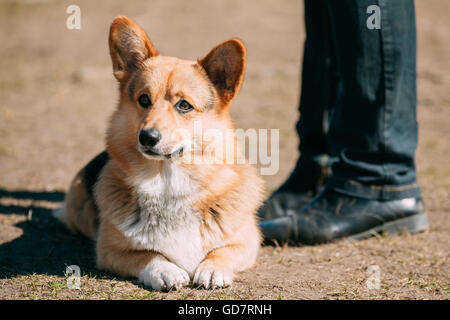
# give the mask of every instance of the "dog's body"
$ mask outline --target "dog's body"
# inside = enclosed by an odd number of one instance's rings
[[[257,225],[255,213],[262,201],[262,181],[250,165],[226,161],[210,162],[202,160],[197,163],[182,161],[195,153],[189,146],[194,142],[194,123],[200,124],[204,130],[215,129],[223,132],[234,127],[228,113],[230,104],[240,87],[245,69],[245,48],[239,40],[232,39],[216,47],[202,61],[188,61],[159,55],[142,29],[126,17],[117,17],[111,26],[109,41],[114,73],[120,84],[120,103],[109,124],[106,149],[77,174],[66,197],[64,208],[58,216],[69,228],[79,231],[97,241],[97,260],[99,268],[109,270],[124,276],[134,276],[155,289],[179,288],[193,279],[194,283],[209,288],[231,285],[234,272],[245,269],[254,263],[260,243],[260,235]],[[200,154],[213,153],[216,158],[214,143],[204,138]],[[237,157],[235,137],[224,138],[225,143],[232,146],[231,157]],[[183,129],[183,134],[175,134],[176,129]]]

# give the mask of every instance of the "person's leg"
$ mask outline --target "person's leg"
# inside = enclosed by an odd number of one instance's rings
[[[291,215],[260,224],[266,239],[289,240],[309,244],[326,242],[345,237],[361,238],[383,231],[394,234],[404,230],[416,232],[426,229],[428,225],[415,172],[414,155],[417,143],[416,100],[416,48],[414,6],[413,0],[380,1],[370,0],[351,0],[333,1],[329,0],[328,4],[336,60],[342,91],[338,97],[328,133],[328,142],[331,153],[339,158],[333,166],[331,175],[326,181],[324,190],[308,204]],[[381,29],[369,29],[366,24],[368,17],[367,8],[375,3],[381,10]]]
[[[300,139],[299,149],[300,155],[295,167],[288,178],[266,201],[263,207],[259,210],[258,215],[265,220],[287,215],[287,211],[296,209],[310,201],[321,185],[331,169],[332,158],[329,157],[327,138],[328,128],[337,87],[336,70],[332,50],[330,24],[327,7],[327,0],[304,0],[304,7],[306,38],[304,47],[301,90],[299,106],[300,117],[296,125],[297,132]]]
[[[414,159],[414,155],[417,145],[416,98],[416,41],[414,5],[413,0],[380,1],[368,0],[329,1],[338,69],[343,89],[342,95],[332,119],[328,137],[331,152],[340,159],[333,166],[333,174],[326,183],[328,187],[349,195],[378,200],[389,200],[420,196],[420,189],[417,183]],[[370,15],[366,13],[368,7],[375,4],[381,9],[381,29],[369,29],[366,22]]]
[[[305,192],[315,190],[323,181],[324,176],[328,173],[331,161],[328,148],[327,137],[331,115],[337,89],[337,81],[335,61],[332,46],[331,29],[326,0],[305,0],[304,4],[306,39],[304,49],[301,88],[299,107],[300,118],[295,126],[300,140],[299,148],[300,156],[294,169],[287,181],[279,188],[277,192]]]
[[[315,192],[329,172],[332,161],[329,156],[327,137],[332,110],[337,90],[337,79],[332,44],[330,20],[328,16],[327,0],[305,0],[304,4],[306,39],[304,49],[301,88],[299,107],[300,118],[295,126],[300,139],[299,149],[300,156],[293,171],[288,179],[277,191],[298,193],[311,191]]]

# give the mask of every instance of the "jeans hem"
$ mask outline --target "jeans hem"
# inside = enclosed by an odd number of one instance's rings
[[[326,187],[347,195],[373,200],[384,201],[397,200],[414,197],[415,198],[421,198],[422,195],[420,186],[416,183],[407,185],[395,186],[386,185],[382,186],[374,185],[365,185],[353,180],[346,180],[331,176],[326,179],[324,186]]]

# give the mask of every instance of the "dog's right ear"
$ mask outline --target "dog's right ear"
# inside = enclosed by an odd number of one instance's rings
[[[113,68],[114,75],[119,82],[124,81],[132,71],[138,68],[141,63],[146,59],[159,54],[153,46],[149,38],[140,26],[130,19],[124,16],[120,16],[115,18],[110,28],[109,39],[109,45]]]

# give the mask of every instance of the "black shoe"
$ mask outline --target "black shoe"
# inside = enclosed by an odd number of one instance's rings
[[[425,212],[423,201],[418,198],[410,198],[388,201],[378,201],[348,196],[329,189],[325,189],[308,204],[294,213],[269,221],[259,223],[267,244],[275,239],[278,243],[291,242],[311,245],[329,242],[340,238],[363,239],[379,233],[396,234],[406,231],[412,233],[423,231],[428,228],[428,221]]]
[[[266,200],[258,212],[258,216],[263,220],[270,220],[292,214],[297,210],[310,202],[322,187],[323,182],[330,173],[332,161],[315,160],[307,158],[298,158],[295,168],[285,182]],[[316,155],[315,158],[323,159],[325,155]]]
[[[308,191],[306,192],[301,192],[297,193],[291,192],[276,192],[269,197],[264,203],[257,213],[261,220],[271,220],[295,213],[293,212],[302,207],[311,201],[313,197],[313,191]]]

